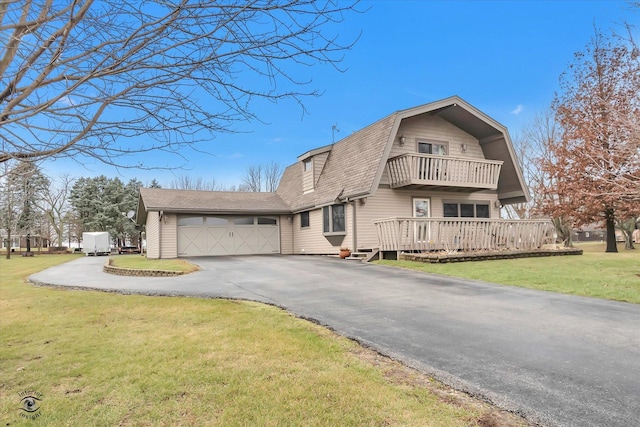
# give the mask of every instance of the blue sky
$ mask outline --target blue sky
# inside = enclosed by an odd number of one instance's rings
[[[347,37],[363,32],[353,50],[347,51],[341,67],[347,70],[341,74],[330,67],[317,66],[307,70],[315,88],[323,92],[322,96],[305,99],[306,115],[295,102],[255,103],[255,111],[263,122],[242,123],[243,133],[218,135],[209,142],[199,146],[200,152],[183,152],[185,159],[168,159],[157,153],[153,159],[148,152],[142,162],[181,165],[183,169],[150,171],[113,168],[91,160],[82,163],[60,160],[45,162],[41,167],[52,177],[66,171],[76,177],[105,175],[122,179],[138,178],[146,184],[155,177],[165,187],[179,175],[199,177],[225,185],[239,185],[247,167],[274,161],[286,166],[296,161],[297,156],[309,150],[332,142],[332,126],[337,124],[336,141],[395,111],[416,106],[454,95],[459,96],[508,127],[513,137],[536,114],[548,107],[558,86],[558,78],[571,62],[574,53],[583,49],[594,33],[594,25],[604,30],[612,28],[619,29],[624,19],[640,26],[640,13],[631,13],[627,2],[611,1],[447,1],[363,0],[359,9],[369,9],[364,13],[352,15],[342,24],[340,32]]]

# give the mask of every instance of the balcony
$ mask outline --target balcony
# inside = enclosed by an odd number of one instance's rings
[[[463,191],[496,190],[503,161],[454,158],[454,157],[423,154],[405,154],[389,159],[387,163],[391,188],[426,186],[433,188],[452,189]]]
[[[374,221],[377,232],[380,251],[414,252],[437,251],[443,251],[451,253],[459,251],[474,252],[483,251],[487,252],[508,251],[532,251],[540,248],[555,241],[555,230],[552,223],[547,220],[518,220],[455,218],[399,218],[395,217]]]

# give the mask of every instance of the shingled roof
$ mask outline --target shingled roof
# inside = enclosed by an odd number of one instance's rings
[[[234,214],[251,212],[257,214],[279,214],[290,213],[290,206],[278,194],[271,192],[231,192],[187,190],[148,188],[141,188],[139,201],[137,218],[138,222],[144,221],[147,211],[183,212],[209,214]]]
[[[299,161],[286,168],[275,193],[190,191],[181,190],[141,189],[138,218],[146,217],[147,210],[163,210],[173,212],[226,213],[255,213],[276,214],[297,212],[351,199],[375,195],[401,121],[420,114],[436,115],[465,131],[480,141],[486,158],[504,161],[499,184],[500,196],[503,203],[514,203],[528,200],[525,184],[506,128],[457,96],[396,112],[333,144],[316,150],[328,151],[328,156],[314,186],[314,191],[303,192],[302,165]],[[499,146],[487,147],[491,141],[499,141]],[[314,154],[312,149],[307,154]]]
[[[291,204],[292,211],[297,211],[312,207],[334,203],[338,198],[342,199],[358,195],[368,194],[374,190],[373,186],[375,178],[381,163],[384,165],[383,157],[392,134],[392,129],[395,122],[395,113],[343,139],[332,146],[328,157],[312,193],[303,194],[302,187],[302,169],[299,163],[293,164],[286,169],[280,182],[277,192],[282,198]]]
[[[528,196],[522,175],[506,128],[457,96],[448,98],[408,109],[398,111],[341,140],[333,145],[313,191],[305,194],[302,190],[302,169],[299,163],[289,166],[284,173],[277,191],[291,206],[293,212],[304,210],[350,199],[370,196],[375,194],[385,167],[394,140],[402,120],[422,114],[436,115],[458,127],[476,138],[480,141],[486,158],[504,161],[499,187],[504,194],[499,194],[504,204],[528,201]],[[500,140],[501,148],[497,150],[484,147],[484,141]]]

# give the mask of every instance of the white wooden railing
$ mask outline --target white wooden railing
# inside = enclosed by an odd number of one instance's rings
[[[395,217],[374,221],[377,231],[379,247],[381,251],[428,251],[443,250],[448,252],[465,251],[488,251],[519,250],[526,251],[538,249],[544,245],[554,243],[554,228],[552,222],[545,220],[522,220],[435,218],[401,218]]]
[[[455,157],[421,154],[404,154],[389,159],[387,163],[391,187],[395,188],[413,184],[463,187],[493,189],[497,189],[500,172],[503,161],[454,158]]]

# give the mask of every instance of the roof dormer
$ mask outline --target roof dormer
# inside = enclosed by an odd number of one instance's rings
[[[325,164],[333,145],[332,144],[309,151],[298,157],[298,161],[301,163],[302,173],[302,187],[303,193],[308,193],[314,191],[316,184]]]

